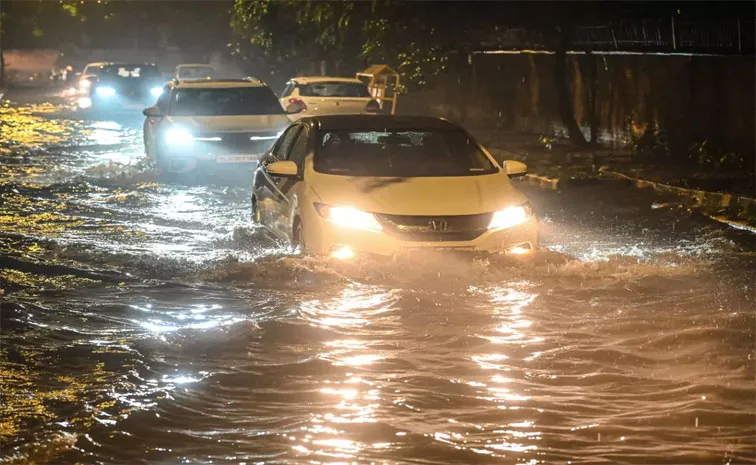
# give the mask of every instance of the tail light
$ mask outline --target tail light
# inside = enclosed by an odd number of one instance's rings
[[[380,104],[377,100],[373,99],[367,103],[365,110],[368,112],[375,113],[377,113],[380,109]]]
[[[288,103],[290,105],[294,105],[301,109],[300,111],[304,111],[307,110],[307,106],[305,102],[303,100],[296,98],[289,98]]]

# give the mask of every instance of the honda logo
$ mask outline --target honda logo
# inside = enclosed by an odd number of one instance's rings
[[[442,232],[447,230],[448,226],[448,224],[446,220],[442,219],[433,219],[429,221],[429,226],[432,231],[437,232]]]

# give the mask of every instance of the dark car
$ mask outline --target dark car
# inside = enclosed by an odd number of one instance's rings
[[[93,63],[86,66],[79,80],[77,106],[82,109],[109,110],[140,110],[147,106],[153,105],[162,92],[162,87],[165,80],[156,65],[147,63]]]

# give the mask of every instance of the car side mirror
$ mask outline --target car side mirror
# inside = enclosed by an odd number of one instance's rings
[[[527,165],[521,162],[514,160],[504,160],[504,168],[507,175],[511,178],[525,176],[527,173]]]
[[[143,115],[149,117],[160,117],[161,115],[160,109],[156,106],[152,106],[147,108],[143,110]]]
[[[267,171],[271,176],[288,177],[296,177],[298,174],[298,169],[297,164],[293,161],[288,160],[284,161],[277,161],[270,163],[267,167]]]

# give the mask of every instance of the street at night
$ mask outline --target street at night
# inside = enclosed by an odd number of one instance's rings
[[[756,265],[752,235],[664,203],[665,199],[627,187],[584,187],[558,193],[524,186],[542,218],[543,250],[527,262],[430,257],[407,264],[340,263],[292,256],[249,222],[248,174],[226,183],[164,181],[144,164],[138,121],[81,121],[54,117],[55,107],[4,107],[16,137],[38,150],[3,154],[2,218],[3,283],[9,295],[2,307],[3,363],[2,431],[10,445],[2,450],[11,463],[31,463],[47,456],[54,463],[268,463],[351,462],[406,463],[421,455],[426,463],[590,462],[597,455],[615,463],[650,463],[645,453],[657,451],[679,463],[741,463],[751,460],[754,445],[753,278]]]
[[[754,141],[754,5],[723,1],[717,9],[700,2],[589,2],[223,1],[1,1],[0,15],[0,465],[362,464],[756,464],[756,145]]]

